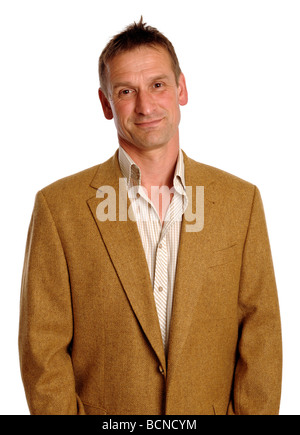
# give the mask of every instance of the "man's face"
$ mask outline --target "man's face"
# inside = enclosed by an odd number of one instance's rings
[[[115,56],[108,64],[107,79],[107,85],[108,99],[100,90],[99,94],[106,118],[114,120],[117,129],[120,145],[125,144],[145,150],[153,149],[168,145],[178,146],[178,128],[180,120],[180,110],[179,105],[187,104],[187,93],[184,76],[181,74],[177,85],[169,54],[165,49],[158,46],[157,48],[141,47]]]

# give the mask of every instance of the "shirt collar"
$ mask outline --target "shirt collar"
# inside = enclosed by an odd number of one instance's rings
[[[141,184],[141,172],[139,166],[135,164],[135,163],[126,151],[120,146],[119,147],[118,158],[120,166],[120,167],[123,177],[127,179],[127,184],[129,188],[132,184],[137,185]]]
[[[127,179],[127,186],[129,187],[133,185],[141,185],[141,171],[139,167],[132,159],[124,149],[119,145],[118,159],[123,177]],[[173,178],[173,185],[175,189],[178,193],[182,195],[186,195],[186,191],[184,169],[184,161],[182,152],[179,147],[179,152]]]

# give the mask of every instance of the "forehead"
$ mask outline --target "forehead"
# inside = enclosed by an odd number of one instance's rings
[[[157,75],[169,75],[175,77],[172,66],[171,58],[167,50],[160,46],[152,47],[142,46],[132,50],[123,52],[117,55],[107,63],[107,73],[108,81],[113,84],[124,79],[134,78],[138,76]]]

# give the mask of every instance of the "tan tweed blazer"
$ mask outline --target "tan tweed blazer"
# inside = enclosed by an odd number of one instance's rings
[[[55,182],[38,192],[28,234],[22,282],[19,342],[21,370],[30,412],[34,414],[143,414],[147,415],[278,414],[281,386],[281,329],[276,286],[262,202],[257,187],[223,171],[195,162],[184,154],[186,186],[204,186],[205,198],[204,206],[205,218],[203,231],[185,232],[186,222],[183,218],[175,284],[168,357],[166,362],[147,264],[136,223],[130,220],[100,222],[97,218],[97,207],[101,199],[96,196],[97,189],[104,185],[113,186],[117,193],[117,212],[119,180],[122,175],[116,154],[107,162]]]

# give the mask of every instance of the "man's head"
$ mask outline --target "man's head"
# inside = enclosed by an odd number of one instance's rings
[[[178,83],[181,71],[178,59],[172,44],[164,35],[155,28],[147,25],[143,21],[142,16],[139,23],[134,23],[126,28],[124,31],[116,35],[111,39],[102,52],[99,61],[98,70],[99,74],[100,86],[106,97],[108,97],[107,90],[107,66],[110,60],[112,60],[116,55],[133,50],[142,46],[153,47],[160,47],[165,49],[169,54],[177,85]]]
[[[100,84],[99,95],[106,119],[114,119],[118,134],[120,144],[124,147],[134,146],[140,149],[153,149],[168,145],[178,146],[178,127],[180,120],[180,112],[179,105],[187,104],[187,93],[184,76],[181,72],[173,46],[158,30],[143,24],[141,19],[139,24],[134,23],[123,32],[112,39],[106,47],[100,57],[99,64]]]

